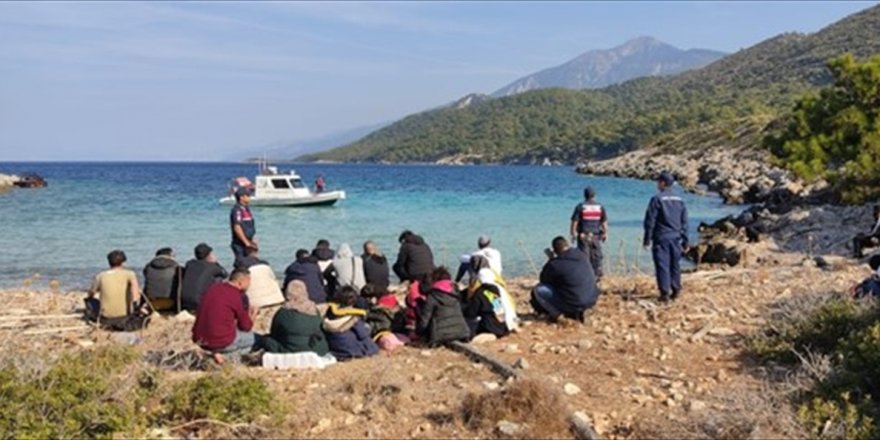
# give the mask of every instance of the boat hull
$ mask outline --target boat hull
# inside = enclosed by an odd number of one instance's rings
[[[345,199],[346,196],[344,191],[332,191],[312,195],[307,197],[287,198],[267,198],[251,197],[249,205],[254,206],[279,207],[307,207],[330,206],[334,205],[338,200]],[[220,200],[220,204],[231,205],[235,204],[235,198],[230,196]]]

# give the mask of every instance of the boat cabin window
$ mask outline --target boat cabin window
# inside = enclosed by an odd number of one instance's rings
[[[274,189],[288,189],[291,187],[290,186],[287,180],[283,179],[272,179],[272,184]]]
[[[298,189],[306,188],[301,179],[291,179],[290,182],[292,187]]]

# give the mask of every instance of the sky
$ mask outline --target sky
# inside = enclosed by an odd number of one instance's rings
[[[47,160],[219,160],[272,143],[311,138],[395,119],[453,101],[472,92],[490,93],[521,76],[562,63],[588,50],[614,47],[636,36],[649,35],[684,49],[703,48],[733,52],[785,31],[812,32],[877,2],[319,2],[96,2],[0,2],[0,161]]]

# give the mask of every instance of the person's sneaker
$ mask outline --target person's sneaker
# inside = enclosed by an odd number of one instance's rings
[[[670,301],[670,297],[667,295],[660,295],[659,299],[658,297],[658,302],[663,303],[669,303]]]
[[[676,292],[678,291],[675,292],[674,291],[670,297],[671,302],[672,301],[676,301],[679,297],[680,296],[680,292]]]

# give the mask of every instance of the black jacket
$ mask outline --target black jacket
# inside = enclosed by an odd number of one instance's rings
[[[327,303],[327,297],[323,281],[323,277],[319,266],[310,256],[309,258],[293,262],[286,268],[282,291],[286,293],[288,284],[294,280],[301,280],[306,286],[308,294],[310,300],[316,303]]]
[[[389,275],[390,274],[388,262],[384,256],[374,255],[367,255],[365,254],[362,256],[365,279],[366,283],[374,286],[382,293],[386,292],[390,284]]]
[[[202,296],[209,286],[215,282],[221,281],[227,277],[227,272],[217,263],[210,263],[204,260],[198,260],[194,259],[187,262],[184,268],[181,298],[182,308],[192,312],[196,311],[200,302]]]
[[[152,299],[161,298],[177,298],[180,282],[179,277],[180,265],[172,257],[168,256],[160,255],[151,260],[143,269],[144,279],[144,292],[146,296]]]
[[[429,274],[434,268],[434,264],[433,255],[431,249],[421,236],[413,235],[406,239],[400,248],[397,260],[393,268],[396,274],[402,281],[407,280],[412,281],[419,280],[425,275]]]
[[[543,268],[540,277],[540,282],[552,287],[556,295],[556,304],[560,311],[567,314],[578,314],[595,305],[598,298],[598,289],[593,271],[587,255],[583,252],[576,248],[572,248],[547,262]]]
[[[496,307],[500,307],[501,296],[497,286],[486,284],[482,284],[470,298],[465,297],[462,303],[464,317],[470,328],[472,337],[481,333],[491,333],[498,337],[501,337],[509,333],[506,323],[499,319],[496,313]],[[494,300],[499,303],[493,303]]]
[[[429,345],[437,345],[454,341],[466,341],[470,339],[470,330],[463,316],[461,304],[457,293],[450,288],[438,288],[436,283],[419,310],[418,322],[420,330],[418,333],[423,336]]]

